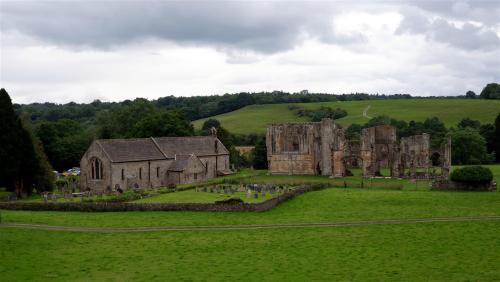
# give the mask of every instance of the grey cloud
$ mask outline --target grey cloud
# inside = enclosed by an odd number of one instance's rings
[[[306,36],[315,37],[325,41],[342,44],[353,41],[333,35],[331,21],[336,9],[333,5],[326,3],[266,2],[108,2],[20,2],[2,2],[2,16],[1,23],[2,31],[16,30],[22,33],[61,45],[82,47],[106,48],[150,38],[169,40],[179,43],[208,44],[224,48],[247,49],[265,53],[269,53],[292,48]]]
[[[433,22],[432,26],[432,30],[429,34],[434,40],[448,43],[455,46],[470,50],[477,49],[496,49],[500,48],[500,40],[496,33],[490,30],[486,30],[468,23],[464,24],[462,28],[458,28],[444,20],[440,19]]]
[[[405,2],[410,5],[421,9],[450,19],[466,21],[476,21],[488,26],[493,26],[500,23],[500,2],[497,0],[454,0],[426,1],[410,0]]]
[[[481,49],[490,50],[500,48],[500,38],[494,31],[483,26],[478,26],[468,23],[463,24],[460,28],[443,18],[433,19],[428,15],[420,10],[409,8],[400,10],[405,17],[396,31],[396,34],[410,33],[417,34],[423,34],[430,40],[438,42],[446,43],[454,47],[469,50],[476,50]]]

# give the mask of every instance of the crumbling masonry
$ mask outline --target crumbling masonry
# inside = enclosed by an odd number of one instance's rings
[[[270,125],[267,130],[267,146],[269,171],[272,174],[301,174],[334,176],[339,177],[344,176],[346,171],[344,159],[345,143],[344,130],[339,127],[330,119],[323,119],[322,122],[277,124]]]
[[[273,174],[291,174],[322,175],[338,177],[345,176],[349,167],[361,166],[363,177],[372,177],[381,176],[381,168],[388,168],[391,177],[402,178],[433,178],[438,177],[432,166],[431,155],[436,153],[439,157],[438,162],[441,166],[441,174],[438,176],[447,179],[449,175],[451,164],[451,143],[449,139],[439,150],[431,151],[430,146],[430,135],[426,134],[403,137],[398,144],[396,134],[396,127],[384,125],[363,129],[359,143],[345,140],[344,130],[329,119],[325,119],[320,122],[273,124],[267,128],[267,145],[269,172]]]

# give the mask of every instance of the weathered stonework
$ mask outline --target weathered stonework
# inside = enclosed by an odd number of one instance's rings
[[[80,185],[82,189],[103,193],[112,191],[145,188],[150,188],[204,181],[222,175],[230,173],[229,152],[216,136],[202,136],[200,137],[171,137],[128,139],[94,140],[80,161],[81,172]]]
[[[401,138],[400,152],[401,156],[401,168],[399,172],[401,176],[406,176],[410,178],[429,178],[429,170],[431,166],[430,155],[430,135],[425,133],[424,134]],[[417,176],[417,169],[424,169],[424,173]],[[407,173],[406,169],[410,170]]]
[[[445,179],[449,177],[451,162],[451,143],[450,138],[438,151],[442,172],[438,175],[430,171],[432,164],[431,160],[430,135],[425,133],[402,138],[397,143],[396,128],[389,125],[383,125],[363,129],[359,143],[345,140],[344,130],[338,126],[330,119],[325,119],[320,122],[279,124],[273,124],[268,127],[266,136],[269,172],[273,174],[301,174],[322,175],[340,177],[346,175],[346,168],[361,166],[363,177],[372,177],[381,176],[381,168],[389,168],[391,177],[404,178],[432,178],[439,177]]]
[[[380,176],[380,169],[383,167],[387,167],[391,168],[391,176],[393,176],[393,168],[398,158],[394,156],[397,154],[396,141],[396,131],[395,127],[386,125],[376,126],[377,127],[366,128],[362,130],[361,139],[361,152],[360,150],[363,176],[368,177]]]
[[[341,177],[345,175],[345,165],[344,161],[345,141],[344,133],[343,129],[339,127],[330,119],[324,119],[320,122],[279,124],[273,124],[268,127],[266,136],[269,172],[272,174],[301,174],[335,176]]]

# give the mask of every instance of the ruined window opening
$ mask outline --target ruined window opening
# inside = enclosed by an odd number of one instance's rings
[[[142,179],[142,168],[139,168],[139,179]]]
[[[430,158],[432,166],[440,166],[442,165],[442,161],[441,154],[438,152],[434,152],[431,156]]]
[[[124,170],[125,169],[121,169],[121,180],[124,180],[125,179]]]
[[[294,140],[292,144],[292,151],[299,151],[299,142],[296,140]]]
[[[196,173],[194,173],[194,180],[198,180],[197,179],[198,174]]]
[[[158,166],[156,169],[156,174],[157,178],[159,178],[160,170],[160,169]]]

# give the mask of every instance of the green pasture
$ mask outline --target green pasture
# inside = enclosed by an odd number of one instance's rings
[[[500,223],[485,222],[426,223],[403,225],[363,226],[340,228],[318,228],[224,231],[123,233],[81,233],[4,229],[0,233],[0,253],[2,260],[0,272],[3,281],[240,281],[497,281],[500,276],[500,250]]]
[[[323,106],[345,109],[349,115],[337,121],[341,124],[348,125],[354,123],[363,124],[371,117],[379,115],[387,115],[393,118],[409,121],[411,120],[422,121],[429,117],[437,117],[445,123],[447,127],[454,126],[463,118],[467,117],[479,120],[483,123],[492,123],[500,110],[500,100],[440,99],[400,99],[395,100],[374,100],[294,104],[302,107],[311,109]],[[267,104],[265,105],[251,105],[235,111],[211,117],[218,119],[225,128],[233,133],[245,134],[254,133],[264,133],[268,124],[286,122],[303,122],[308,120],[297,116],[287,108],[290,104]],[[206,119],[202,119],[192,122],[198,130]],[[367,117],[362,114],[368,106]]]
[[[497,220],[484,221],[417,223],[394,225],[371,225],[344,227],[319,227],[239,230],[171,231],[108,233],[30,230],[0,227],[0,276],[3,281],[35,280],[40,281],[285,281],[497,281],[500,276],[500,225]],[[500,216],[500,192],[466,192],[432,191],[426,186],[417,189],[402,180],[393,181],[402,181],[403,189],[368,188],[329,188],[300,195],[267,212],[106,212],[100,213],[66,212],[0,211],[2,223],[45,224],[63,226],[114,227],[232,225],[340,222],[371,220],[469,216]],[[307,183],[345,180],[314,176],[268,176],[265,171],[245,171],[231,178],[250,183],[255,182],[279,183],[286,182]],[[177,197],[178,201],[215,194],[189,190],[159,195],[158,197]],[[491,166],[497,180],[500,176],[500,165]],[[357,172],[349,181],[361,180]]]

